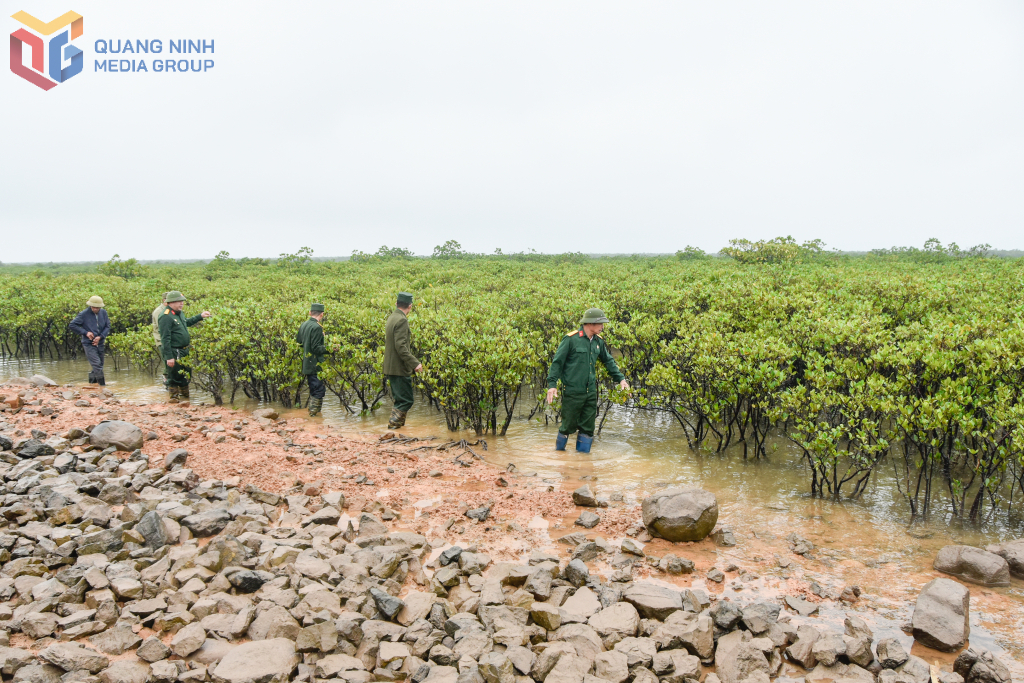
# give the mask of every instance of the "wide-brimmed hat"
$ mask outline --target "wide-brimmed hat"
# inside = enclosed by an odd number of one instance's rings
[[[610,322],[601,309],[595,308],[591,308],[586,311],[581,321],[582,324],[606,323]]]
[[[103,299],[99,295],[95,295],[90,297],[86,303],[90,307],[95,307],[104,308],[105,306]]]
[[[166,303],[171,303],[188,300],[184,296],[180,291],[175,290],[167,292],[166,299],[165,298]]]

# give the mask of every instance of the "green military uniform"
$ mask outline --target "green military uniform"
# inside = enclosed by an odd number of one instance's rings
[[[383,370],[387,383],[390,387],[394,403],[389,425],[390,429],[396,429],[404,425],[407,412],[414,404],[413,386],[411,378],[420,362],[411,352],[411,334],[406,313],[397,307],[387,318]],[[400,305],[407,306],[412,304],[412,294],[400,293],[397,300]]]
[[[548,389],[555,388],[560,380],[563,384],[560,434],[565,437],[578,431],[590,439],[594,436],[597,411],[597,395],[596,362],[601,361],[614,381],[621,382],[624,378],[605,342],[598,334],[589,339],[583,329],[569,332],[562,340],[550,366],[547,382]],[[598,311],[595,321],[584,318],[584,322],[603,322],[608,320]],[[558,442],[564,446],[564,438],[560,438]],[[579,438],[576,446],[579,451],[580,442]]]
[[[182,312],[176,312],[166,305],[158,323],[161,341],[160,345],[162,358],[166,369],[167,384],[171,394],[170,402],[176,403],[179,397],[189,398],[189,383],[188,369],[183,359],[188,355],[190,343],[190,334],[188,328],[204,320],[201,314],[185,318]],[[168,292],[167,304],[186,300],[180,292]],[[165,362],[172,359],[176,362],[173,367],[168,367]]]
[[[325,383],[319,379],[318,374],[326,352],[324,331],[319,321],[311,317],[302,323],[296,335],[296,341],[303,347],[302,366],[302,372],[307,380],[310,392],[309,413],[311,417],[316,415],[320,412],[326,391]],[[311,313],[322,313],[325,305],[313,303],[310,309]]]

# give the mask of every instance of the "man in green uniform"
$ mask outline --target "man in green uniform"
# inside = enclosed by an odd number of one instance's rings
[[[170,393],[169,403],[178,403],[180,399],[189,399],[188,369],[183,359],[189,353],[190,337],[188,328],[211,316],[208,310],[189,318],[184,318],[181,312],[186,298],[178,291],[169,291],[165,296],[166,305],[159,319],[158,327],[161,339],[161,354],[166,366],[167,385]]]
[[[310,307],[309,318],[301,324],[295,339],[303,347],[302,364],[302,372],[305,376],[309,387],[310,395],[308,411],[310,417],[316,416],[321,410],[326,391],[325,383],[319,379],[318,374],[320,369],[319,364],[323,361],[325,353],[325,340],[322,325],[322,320],[325,314],[325,305],[318,303],[313,303]]]
[[[562,340],[551,364],[547,381],[547,401],[549,405],[558,395],[557,383],[562,382],[564,395],[562,401],[561,424],[556,441],[556,450],[564,451],[569,435],[577,431],[576,450],[582,452],[590,452],[595,426],[597,411],[597,383],[595,369],[597,361],[601,361],[614,381],[618,382],[622,390],[628,390],[629,386],[600,335],[608,319],[600,309],[593,308],[587,310],[581,321],[581,329],[568,333]]]
[[[397,429],[404,426],[408,410],[412,407],[414,400],[411,376],[416,372],[422,372],[422,366],[411,350],[411,336],[407,316],[412,307],[413,297],[411,293],[398,293],[396,310],[389,315],[386,325],[385,349],[383,367],[385,378],[390,387],[393,399],[393,407],[389,422],[388,429]]]

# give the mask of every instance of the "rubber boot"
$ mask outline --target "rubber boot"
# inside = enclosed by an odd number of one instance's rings
[[[403,411],[393,407],[389,421],[388,428],[391,429],[397,429],[403,427],[405,424],[407,411]]]
[[[559,432],[556,437],[556,451],[565,451],[568,437],[568,435],[563,433]]]
[[[97,379],[99,386],[105,386],[105,377],[103,373],[102,372],[98,374]]]
[[[175,404],[179,402],[180,387],[175,386],[168,386],[169,396],[168,403]]]
[[[315,398],[311,398],[309,402],[308,413],[310,417],[315,417],[320,413],[323,403],[323,399],[313,397]]]
[[[179,396],[181,400],[188,401],[190,397],[189,388],[187,385],[179,388]]]
[[[95,374],[94,372],[90,372],[88,376],[88,384],[92,384],[96,383]]]
[[[577,452],[589,453],[591,450],[591,446],[594,438],[581,432],[577,434],[576,447]]]

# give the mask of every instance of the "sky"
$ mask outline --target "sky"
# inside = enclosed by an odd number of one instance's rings
[[[19,9],[47,22],[73,9],[84,17],[84,34],[72,42],[84,52],[84,70],[46,92],[4,68],[0,81],[0,262],[108,260],[114,253],[146,260],[279,255],[309,246],[319,258],[388,246],[426,254],[449,239],[470,251],[625,253],[673,252],[690,244],[713,253],[733,238],[759,239],[787,235],[844,250],[923,244],[926,239],[1024,249],[1024,3],[1011,1],[685,2],[462,1],[304,2],[238,1],[4,0],[0,24],[9,34],[22,26],[9,16]],[[162,40],[163,54],[98,55],[103,41]],[[213,67],[199,73],[154,72],[152,60],[212,59]],[[97,72],[97,60],[146,58],[147,73]],[[168,40],[214,40],[213,54],[170,55]]]

